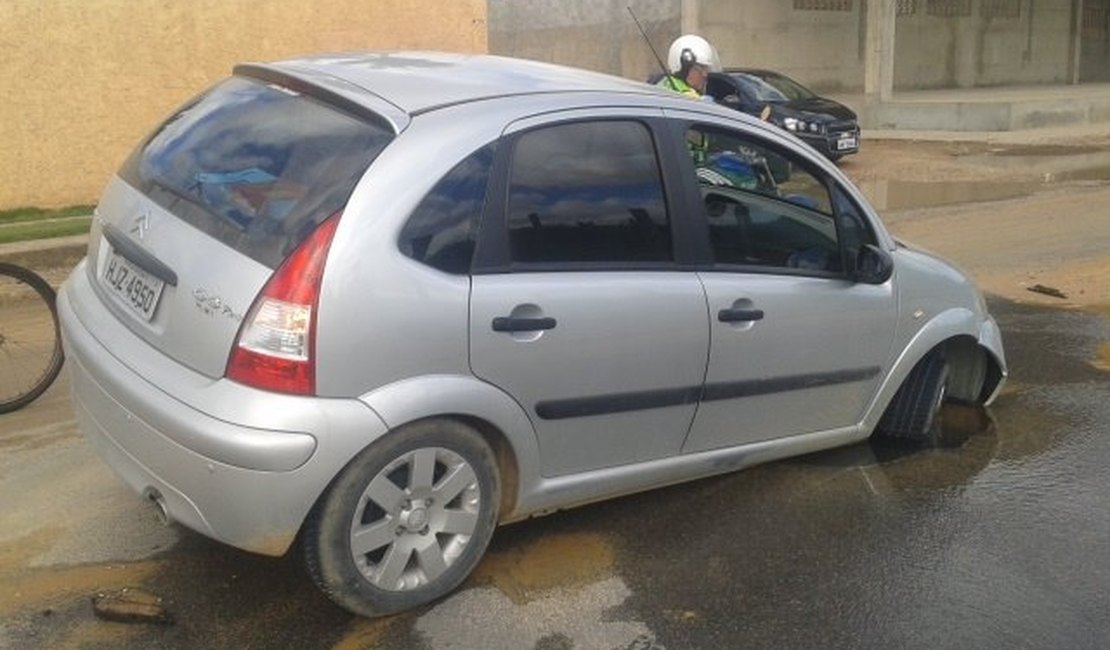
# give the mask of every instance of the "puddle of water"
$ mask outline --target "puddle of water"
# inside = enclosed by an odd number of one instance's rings
[[[1110,341],[1101,345],[1096,356],[1094,363],[1095,367],[1103,370],[1110,371]]]
[[[90,595],[101,589],[120,588],[140,583],[159,569],[162,563],[151,561],[118,565],[108,564],[84,565],[61,569],[24,569],[31,558],[56,543],[66,532],[60,528],[49,528],[0,544],[0,581],[5,585],[0,594],[0,618],[32,610],[41,610]]]
[[[394,623],[403,617],[395,617],[383,619],[367,619],[355,617],[343,637],[332,646],[331,650],[361,650],[367,648],[377,648],[387,637]]]
[[[805,458],[820,464],[844,467],[864,466],[887,463],[920,455],[932,449],[950,450],[966,448],[974,436],[988,436],[994,432],[996,427],[994,417],[988,409],[983,406],[946,402],[940,411],[941,429],[939,439],[934,446],[907,440],[896,440],[876,435],[863,444],[831,450]]]
[[[1103,166],[1051,173],[1049,178],[1053,181],[1105,181],[1110,180],[1110,165]]]
[[[587,533],[571,533],[544,537],[504,551],[492,547],[475,571],[471,579],[480,584],[492,584],[517,604],[521,604],[554,587],[589,583],[610,572],[614,563],[614,550],[603,536]]]
[[[1021,181],[910,181],[883,179],[859,182],[858,186],[874,207],[879,210],[890,210],[935,207],[956,204],[994,201],[1029,196],[1051,183],[1085,181],[1110,181],[1110,165],[1103,156],[1100,163],[1075,169],[1045,172],[1043,176],[1044,183]]]
[[[1026,156],[1030,157],[1071,156],[1104,152],[1103,148],[1092,145],[1086,146],[1064,145],[1035,145],[1013,146],[998,145],[990,149],[991,155],[1005,157]]]
[[[945,205],[992,201],[1027,196],[1032,194],[1038,189],[1038,185],[1025,182],[1002,182],[958,181],[936,182],[889,180],[862,181],[858,185],[860,189],[877,210],[887,210],[932,207]]]

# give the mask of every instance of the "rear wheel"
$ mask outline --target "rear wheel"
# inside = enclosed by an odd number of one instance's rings
[[[381,616],[428,603],[452,591],[472,570],[482,556],[495,528],[500,498],[500,488],[495,456],[480,434],[469,427],[451,420],[429,420],[409,425],[381,439],[359,454],[340,474],[314,509],[306,525],[304,545],[309,572],[320,588],[338,605],[363,616]]]
[[[934,350],[924,357],[906,378],[889,405],[877,428],[878,432],[886,437],[934,444],[939,442],[941,434],[940,410],[946,396],[948,376],[948,364],[942,351]]]

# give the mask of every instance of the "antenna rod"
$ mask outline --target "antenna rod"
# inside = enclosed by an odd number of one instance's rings
[[[664,76],[673,91],[679,92],[673,78],[670,74],[651,42],[640,22],[635,15],[630,5],[627,5],[627,10],[631,16],[658,64]]]

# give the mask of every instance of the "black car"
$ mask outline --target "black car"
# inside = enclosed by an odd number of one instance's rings
[[[793,133],[832,160],[859,151],[860,132],[856,113],[845,105],[818,95],[786,76],[773,71],[758,69],[729,69],[723,72],[710,73],[706,93],[718,102],[752,115],[761,116],[766,108],[771,112],[764,118]]]

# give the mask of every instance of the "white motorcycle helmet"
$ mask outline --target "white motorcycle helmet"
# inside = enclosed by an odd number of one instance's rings
[[[705,39],[696,35],[688,34],[679,37],[671,44],[668,54],[668,66],[670,71],[675,74],[685,74],[693,64],[699,64],[707,67],[710,71],[719,72],[721,68],[719,57],[715,48]]]

